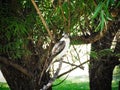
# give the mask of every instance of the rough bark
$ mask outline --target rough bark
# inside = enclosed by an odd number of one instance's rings
[[[111,85],[112,81],[112,77],[114,68],[119,62],[117,62],[113,61],[117,58],[114,57],[114,60],[111,56],[109,59],[110,61],[107,62],[99,59],[99,61],[95,60],[97,61],[91,61],[90,64],[90,68],[89,72],[90,78],[90,90],[112,90],[111,86],[112,84]]]
[[[16,68],[13,67],[13,66],[0,63],[2,64],[1,69],[2,72],[4,77],[6,80],[11,90],[40,90],[43,86],[47,84],[50,79],[49,75],[50,77],[49,73],[44,73],[42,77],[42,78],[40,76],[42,71],[38,68],[40,66],[36,65],[31,65],[30,64],[31,68],[24,68],[31,72],[31,74],[34,76],[30,77],[26,75],[22,72]],[[52,90],[51,86],[48,90]],[[41,82],[40,83],[40,78],[41,78]]]
[[[90,86],[90,90],[112,90],[111,85],[112,87],[111,82],[112,84],[112,78],[114,67],[119,64],[120,64],[119,59],[119,58],[111,54],[107,54],[107,55],[100,57],[98,55],[98,59],[96,60],[92,58],[91,57],[89,71]],[[92,50],[93,48],[96,52],[100,52],[98,51],[105,49],[110,49],[113,38],[114,37],[116,32],[117,32],[119,27],[117,27],[116,28],[116,23],[114,23],[110,29],[102,39],[92,44]],[[120,43],[117,43],[116,47],[113,53],[119,53],[120,49],[119,51],[120,46],[119,48]],[[117,22],[117,26],[119,25],[119,22]]]
[[[2,66],[1,65],[1,70],[11,90],[40,90],[45,85],[49,82],[50,78],[50,76],[48,72],[45,72],[46,65],[47,55],[44,55],[47,53],[40,54],[42,55],[38,54],[36,55],[33,51],[37,49],[32,46],[34,46],[31,40],[30,41],[27,46],[29,50],[34,54],[30,55],[26,55],[22,57],[21,58],[21,59],[12,60],[7,57],[3,56],[4,55],[0,56],[0,63]],[[39,53],[44,50],[40,49],[39,48]],[[51,87],[46,90],[52,90],[52,87]]]

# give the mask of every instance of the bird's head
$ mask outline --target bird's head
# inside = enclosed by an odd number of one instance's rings
[[[65,33],[63,33],[62,36],[67,39],[68,37],[69,39],[69,35]]]
[[[70,39],[68,34],[64,33],[61,35],[63,36],[60,41],[64,41],[70,43]]]

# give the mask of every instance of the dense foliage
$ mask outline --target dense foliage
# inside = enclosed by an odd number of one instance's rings
[[[109,0],[101,1],[96,1],[86,0],[88,1],[80,0],[74,0],[70,1],[62,0],[54,0],[56,1],[46,0],[42,1],[36,0],[36,2],[38,6],[41,11],[44,18],[54,38],[59,38],[60,33],[66,32],[71,34],[71,36],[74,35],[83,35],[87,37],[87,36],[92,35],[92,34],[103,30],[104,27],[107,23],[107,21],[113,19],[111,15],[112,10],[116,9],[120,6],[120,2],[119,1]],[[11,0],[10,1],[4,0],[6,1],[1,1],[1,9],[0,13],[1,21],[1,35],[0,39],[1,41],[0,48],[0,52],[2,55],[6,55],[11,58],[19,58],[25,54],[24,52],[30,53],[27,47],[28,39],[32,39],[34,42],[34,44],[37,44],[38,40],[42,39],[41,40],[42,44],[46,42],[50,41],[49,38],[47,31],[36,12],[35,9],[30,0],[17,0],[19,1]]]

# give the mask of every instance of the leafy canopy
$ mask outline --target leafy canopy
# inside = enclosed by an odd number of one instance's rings
[[[94,0],[54,0],[45,0],[35,0],[38,6],[41,11],[44,18],[52,34],[55,39],[59,39],[60,35],[64,32],[70,33],[72,35],[70,36],[79,35],[86,35],[86,33],[90,35],[93,33],[99,32],[103,30],[107,21],[113,19],[110,12],[111,12],[112,8],[117,8],[120,6],[120,2],[118,1],[112,0],[108,0],[100,1],[102,0],[97,0],[97,2]],[[42,45],[46,42],[50,41],[47,31],[36,12],[35,9],[30,0],[16,0],[13,5],[10,1],[6,2],[4,0],[1,6],[0,4],[1,11],[0,16],[1,20],[0,24],[1,26],[0,35],[0,42],[1,40],[0,47],[0,54],[2,55],[6,55],[11,58],[20,58],[25,55],[30,51],[28,48],[29,44],[29,40],[35,41],[34,42],[35,47],[37,45],[39,40],[41,40]]]

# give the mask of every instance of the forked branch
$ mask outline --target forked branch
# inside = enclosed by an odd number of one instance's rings
[[[33,5],[35,8],[41,20],[47,31],[49,35],[51,40],[53,40],[53,38],[48,26],[42,15],[41,11],[40,10],[36,4],[34,0],[31,0]]]

